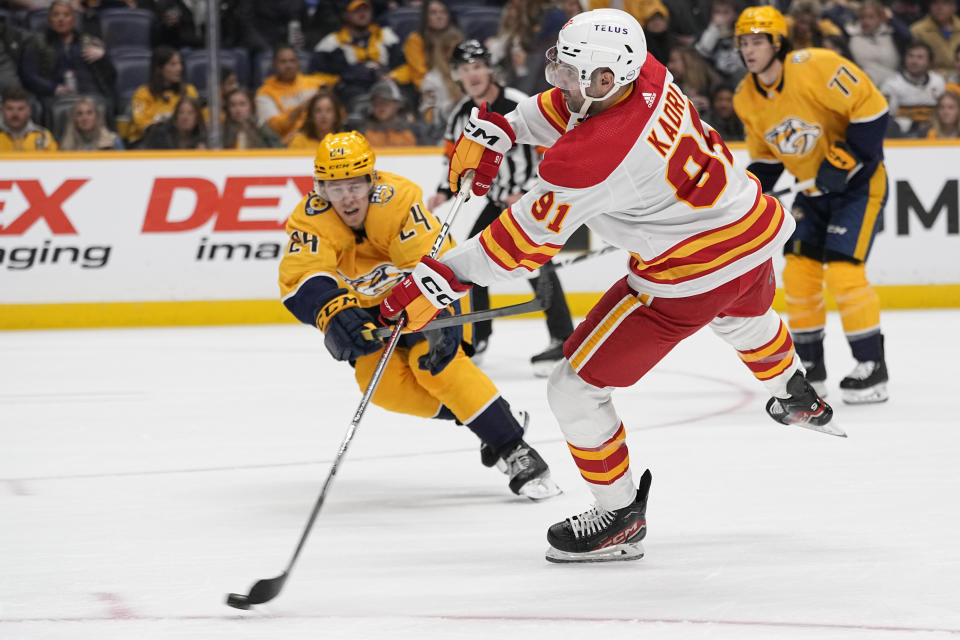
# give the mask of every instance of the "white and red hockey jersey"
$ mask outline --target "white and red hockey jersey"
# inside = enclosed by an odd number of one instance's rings
[[[484,285],[532,272],[553,257],[577,228],[584,224],[605,241],[630,252],[628,283],[637,293],[666,297],[684,297],[708,291],[760,265],[784,245],[796,225],[775,198],[762,195],[760,183],[740,165],[734,166],[733,157],[716,131],[702,120],[664,67],[649,54],[638,79],[615,105],[580,122],[569,112],[558,88],[524,100],[507,116],[517,135],[517,142],[549,146],[539,167],[539,179],[535,187],[505,211],[486,230],[445,254],[443,262],[451,267],[458,278]]]

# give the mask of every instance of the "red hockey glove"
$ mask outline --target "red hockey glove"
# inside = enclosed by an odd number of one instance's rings
[[[488,192],[496,176],[504,154],[510,150],[515,142],[516,136],[508,121],[500,114],[487,111],[485,102],[478,109],[474,107],[462,134],[457,141],[450,160],[448,177],[451,190],[457,193],[461,174],[471,169],[476,172],[472,188],[473,195],[482,196]]]
[[[401,312],[405,311],[408,319],[407,328],[413,331],[418,331],[434,318],[441,310],[466,294],[473,286],[459,282],[449,267],[428,256],[424,256],[411,273],[391,289],[390,293],[380,304],[380,318],[386,323],[397,317]]]

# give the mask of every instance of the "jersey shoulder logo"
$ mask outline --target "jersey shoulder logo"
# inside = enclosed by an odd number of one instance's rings
[[[652,107],[656,98],[657,94],[652,92],[643,92],[642,95],[647,106]]]
[[[765,134],[765,139],[768,143],[776,148],[780,154],[803,156],[814,148],[822,132],[822,128],[816,124],[809,124],[796,117],[789,117]]]
[[[384,205],[388,203],[393,197],[395,193],[395,190],[393,186],[386,184],[379,184],[374,187],[369,199],[370,203]]]
[[[811,58],[811,53],[807,50],[799,50],[792,54],[791,61],[796,64],[801,64],[807,61]]]
[[[327,211],[332,207],[329,203],[315,194],[311,194],[311,195],[305,206],[305,214],[308,216],[313,216]]]
[[[406,273],[389,263],[381,263],[365,273],[352,278],[338,270],[338,274],[350,288],[359,294],[374,298],[387,292],[396,284],[405,277]]]

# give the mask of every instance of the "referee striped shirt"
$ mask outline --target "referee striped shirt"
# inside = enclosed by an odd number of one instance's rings
[[[528,191],[536,183],[539,155],[534,147],[529,145],[515,145],[504,157],[496,179],[487,195],[488,199],[495,204],[502,207],[507,196],[515,193]],[[471,97],[466,96],[455,105],[448,120],[444,137],[446,150],[443,175],[437,191],[452,196],[447,177],[447,170],[454,146],[463,131],[472,110],[476,106]],[[488,111],[505,115],[514,110],[518,103],[529,96],[516,89],[497,85],[499,89],[498,98],[488,105]]]

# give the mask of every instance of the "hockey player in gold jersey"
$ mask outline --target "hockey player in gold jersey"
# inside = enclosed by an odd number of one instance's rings
[[[839,307],[844,331],[858,366],[840,384],[843,400],[850,403],[885,402],[887,377],[877,295],[865,276],[865,265],[889,191],[881,146],[888,119],[886,100],[865,73],[853,63],[828,50],[816,48],[791,51],[785,19],[773,6],[749,7],[739,16],[734,33],[749,73],[737,89],[733,104],[745,127],[747,145],[752,161],[748,169],[759,178],[765,191],[771,190],[785,168],[799,181],[815,180],[815,187],[797,195],[792,209],[798,225],[785,248],[786,264],[783,275],[789,323],[799,356],[807,369],[807,377],[824,395],[826,376],[823,348],[825,318],[824,283]]]
[[[350,362],[361,390],[370,382],[384,345],[364,338],[361,332],[377,323],[379,302],[430,250],[442,226],[422,202],[422,189],[399,175],[375,171],[375,155],[367,140],[356,131],[328,135],[320,142],[315,159],[315,188],[297,206],[285,226],[290,239],[280,266],[279,281],[283,303],[296,318],[324,332],[324,344],[335,359]],[[462,348],[463,326],[429,332],[404,334],[372,398],[373,403],[392,411],[424,417],[454,420],[465,425],[481,439],[481,461],[508,473],[510,490],[535,500],[558,494],[545,461],[522,439],[527,418],[525,412],[513,412],[489,378],[473,364]],[[448,237],[443,252],[454,243]]]

